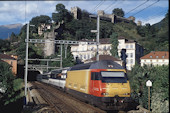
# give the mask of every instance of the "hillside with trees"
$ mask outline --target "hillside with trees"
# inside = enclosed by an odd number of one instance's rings
[[[52,26],[51,30],[45,31],[43,32],[48,32],[55,31],[56,33],[56,38],[54,39],[61,40],[73,40],[92,39],[96,39],[96,34],[94,33],[89,32],[97,28],[96,23],[96,19],[90,18],[89,17],[90,13],[85,10],[81,10],[81,18],[79,19],[74,19],[73,14],[69,11],[67,10],[63,4],[57,4],[56,7],[56,11],[54,14],[52,11],[52,18],[48,17],[50,16],[42,15],[34,17],[30,20],[30,24],[32,24],[36,26],[34,27],[30,27],[30,36],[29,38],[43,39],[45,37],[42,35],[38,35],[38,28],[42,23],[47,24],[51,24]],[[118,37],[121,36],[131,40],[135,40],[141,45],[145,48],[145,54],[150,52],[151,51],[167,51],[169,50],[168,35],[168,24],[169,13],[167,13],[164,19],[160,22],[154,25],[147,24],[143,26],[137,26],[136,23],[132,22],[128,23],[124,22],[113,23],[106,21],[101,20],[100,23],[100,38],[110,38],[113,33],[116,33]],[[6,48],[1,46],[1,52],[5,51],[14,54],[18,55],[20,60],[24,59],[25,57],[25,47],[26,29],[26,25],[24,25],[21,30],[19,35],[13,34],[12,35],[9,41],[3,41],[2,43],[6,42],[6,45],[8,45],[8,42],[11,43],[10,47],[6,47]],[[42,44],[36,44],[36,46],[33,46],[33,44],[30,44],[29,51],[30,52],[29,57],[32,58],[43,58],[43,49],[39,49],[44,47]],[[113,13],[120,16],[124,16],[124,11],[121,9],[117,8],[113,10]],[[55,29],[55,28],[61,21],[65,22],[61,25],[60,25],[59,29]],[[22,60],[21,63],[25,63]],[[19,47],[16,45],[20,45]]]

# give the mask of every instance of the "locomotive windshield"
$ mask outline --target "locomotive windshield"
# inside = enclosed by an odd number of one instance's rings
[[[101,72],[102,77],[125,77],[125,73],[123,72]]]
[[[110,71],[112,72],[105,71],[107,72],[102,71],[104,72],[101,72],[102,80],[102,82],[107,83],[127,83],[127,79],[125,73],[123,72],[116,72]]]

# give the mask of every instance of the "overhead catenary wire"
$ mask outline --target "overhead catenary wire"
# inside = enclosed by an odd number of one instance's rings
[[[143,5],[147,3],[149,0],[146,0],[145,2],[141,4],[129,11],[124,15],[126,15],[131,12]]]
[[[25,25],[26,23],[26,9],[27,3],[26,2],[28,1],[25,1]]]
[[[157,0],[157,1],[148,6],[134,14],[131,16],[134,16],[146,9],[150,7],[160,1],[161,0]]]
[[[113,5],[118,1],[116,0],[114,0],[116,1],[111,3],[113,4],[111,4],[103,10],[108,11],[105,9],[107,9]]]
[[[102,1],[100,1],[100,3],[93,8],[90,12],[94,11],[96,8],[96,6],[97,8],[99,4],[100,5]]]
[[[164,10],[160,12],[155,14],[155,15],[152,16],[146,19],[145,20],[145,24],[149,22],[148,21],[155,19],[155,18],[161,16],[159,15],[165,14],[165,10]],[[167,10],[166,11],[167,13]]]
[[[95,12],[95,10],[99,8],[105,1],[106,0],[102,0],[97,6],[90,11],[91,12]]]

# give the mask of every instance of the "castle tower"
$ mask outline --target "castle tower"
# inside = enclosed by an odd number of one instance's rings
[[[141,26],[142,24],[141,20],[140,22],[139,20],[137,23],[137,26]]]
[[[134,23],[135,21],[135,17],[131,16],[129,17],[128,18],[128,19],[133,21]]]
[[[78,7],[71,7],[71,13],[73,13],[74,17],[74,19],[81,19],[81,9]]]
[[[44,33],[44,39],[46,39],[46,42],[44,48],[44,54],[45,56],[49,56],[53,54],[55,54],[55,42],[51,40],[55,40],[55,34],[52,30],[52,32],[48,32]]]
[[[97,13],[99,16],[104,16],[105,12],[104,14],[104,10],[98,10]]]

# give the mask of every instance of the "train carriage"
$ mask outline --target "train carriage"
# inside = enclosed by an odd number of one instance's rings
[[[89,102],[103,109],[118,109],[118,110],[122,109],[126,109],[131,100],[130,95],[130,86],[129,81],[126,74],[126,70],[123,67],[116,63],[112,61],[106,60],[102,61],[99,61],[85,64],[81,64],[74,66],[70,68],[67,73],[66,84],[65,89],[66,87],[66,92],[67,92],[82,100]]]

